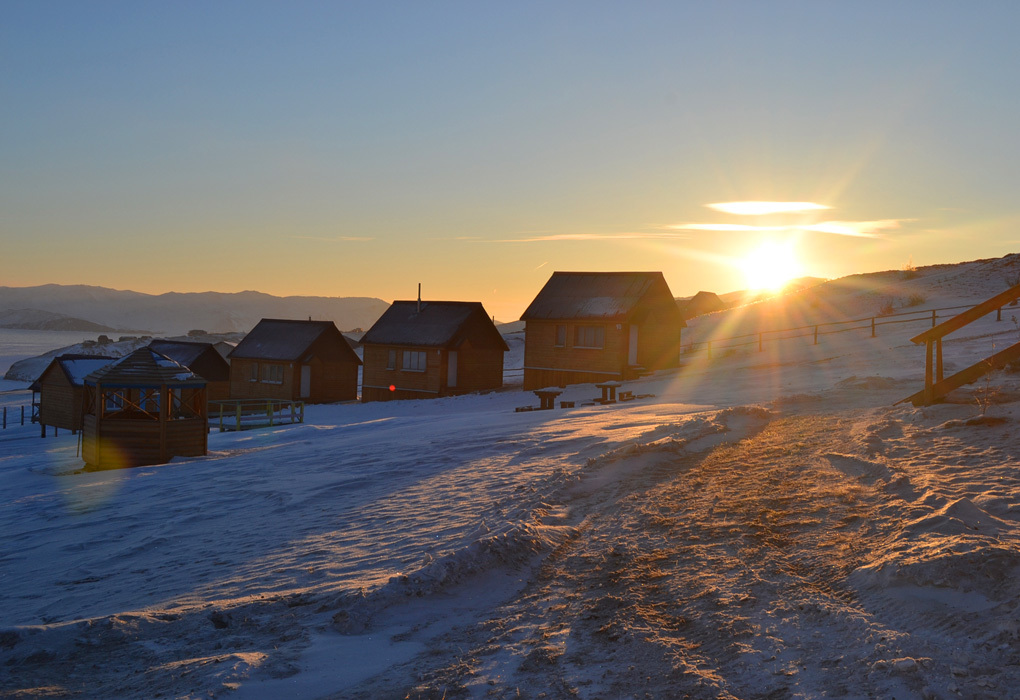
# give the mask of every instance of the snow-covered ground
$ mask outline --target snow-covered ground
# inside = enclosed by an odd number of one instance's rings
[[[1014,469],[1020,449],[1020,375],[998,372],[929,409],[894,403],[921,388],[924,351],[907,340],[927,327],[924,322],[882,326],[875,339],[866,331],[774,342],[716,354],[691,353],[680,370],[629,382],[625,388],[651,397],[610,406],[582,405],[598,393],[591,385],[571,386],[559,399],[576,401],[577,408],[518,413],[513,408],[538,401],[519,389],[439,400],[307,407],[305,424],[240,433],[211,433],[208,456],[119,472],[81,473],[75,435],[39,438],[34,427],[15,425],[0,433],[0,697],[477,698],[583,698],[1010,697],[1020,685],[1020,477]],[[922,309],[977,302],[1002,290],[1017,258],[889,273],[815,291],[810,303],[773,303],[692,320],[684,341],[760,330],[763,318],[815,322],[875,313],[875,303],[924,297]],[[1009,309],[965,328],[945,342],[946,371],[960,368],[1020,340]],[[7,392],[0,399],[11,408],[25,402],[25,392]],[[517,338],[507,367],[521,366]]]

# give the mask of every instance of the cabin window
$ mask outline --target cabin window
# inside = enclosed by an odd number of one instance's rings
[[[282,384],[283,380],[283,366],[276,364],[265,364],[262,369],[262,379],[263,383],[273,383]]]
[[[600,349],[604,347],[604,326],[576,326],[574,330],[574,346],[582,348],[591,348]]]
[[[105,394],[105,413],[114,413],[122,410],[124,406],[124,396],[119,392],[110,392]]]
[[[566,325],[556,325],[556,332],[555,347],[564,347],[566,344]]]
[[[424,372],[427,366],[426,355],[426,351],[403,351],[403,363],[402,368],[407,371],[415,371]]]
[[[397,361],[397,351],[394,349],[389,349],[388,353],[386,369],[389,370],[395,370]]]
[[[139,408],[143,411],[151,413],[160,413],[160,393],[158,389],[142,389],[139,393]]]
[[[251,363],[250,368],[250,372],[249,381],[253,382],[257,382],[259,379],[259,367],[258,363]]]

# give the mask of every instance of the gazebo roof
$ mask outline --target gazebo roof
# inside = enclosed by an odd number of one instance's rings
[[[107,385],[131,387],[178,386],[200,386],[206,384],[205,380],[192,372],[188,368],[148,347],[142,347],[86,376],[83,382],[88,385]]]

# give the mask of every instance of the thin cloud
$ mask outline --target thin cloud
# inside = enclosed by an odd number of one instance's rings
[[[784,226],[762,226],[738,224],[690,223],[667,226],[666,228],[677,230],[689,230],[708,231],[731,232],[749,232],[770,231],[787,230],[792,227]]]
[[[738,202],[727,202],[706,204],[705,206],[714,210],[733,215],[762,215],[830,209],[830,206],[809,202],[781,202],[759,201],[742,201]]]
[[[288,237],[292,239],[326,242],[362,242],[376,240],[372,237],[349,236],[329,237],[299,236],[292,236],[294,235]]]
[[[879,238],[881,231],[900,228],[901,222],[909,222],[913,219],[890,219],[886,220],[866,221],[855,222],[851,221],[829,221],[816,224],[797,226],[802,230],[846,236],[856,237]]]
[[[594,234],[583,233],[575,234],[557,234],[517,238],[491,239],[485,242],[498,243],[520,243],[543,242],[572,241],[591,241],[661,239],[674,240],[686,240],[691,236],[669,232],[633,232],[631,233]]]
[[[534,271],[536,271],[548,265],[548,261],[546,261],[534,268]]]
[[[679,230],[728,232],[764,232],[787,231],[802,231],[855,237],[874,238],[882,237],[880,232],[899,228],[901,223],[912,221],[914,219],[889,219],[870,221],[827,221],[814,224],[794,224],[782,226],[762,226],[739,224],[690,223],[671,225],[668,229]]]

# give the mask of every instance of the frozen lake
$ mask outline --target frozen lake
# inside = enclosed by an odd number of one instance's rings
[[[83,342],[85,340],[96,340],[100,334],[83,331],[44,331],[9,329],[0,329],[0,378],[16,362],[27,358],[34,357],[55,349]]]

